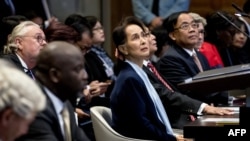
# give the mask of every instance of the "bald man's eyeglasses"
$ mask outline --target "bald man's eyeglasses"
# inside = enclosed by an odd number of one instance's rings
[[[193,22],[191,23],[185,23],[180,25],[179,27],[175,28],[175,30],[179,30],[180,29],[185,30],[189,30],[191,26],[193,29],[197,29],[199,26],[197,23]]]

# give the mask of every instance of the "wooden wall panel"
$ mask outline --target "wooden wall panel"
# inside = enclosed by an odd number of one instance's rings
[[[191,0],[190,9],[190,11],[198,13],[202,16],[205,16],[210,13],[214,11],[220,10],[224,10],[229,12],[232,13],[236,12],[236,10],[231,6],[232,4],[233,3],[237,5],[238,5],[241,9],[243,5],[245,1],[246,0]]]
[[[133,14],[132,8],[131,5],[131,0],[111,0],[111,19],[110,17],[111,21],[111,29],[110,34],[112,34],[112,30],[118,25],[122,18],[128,16],[132,16]],[[111,55],[113,60],[116,60],[114,56],[115,47],[113,43],[113,41],[111,41],[112,45],[111,54],[113,55]]]

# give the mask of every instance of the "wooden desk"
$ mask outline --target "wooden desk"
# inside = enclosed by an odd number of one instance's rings
[[[217,76],[213,76],[200,79],[194,80],[187,82],[185,82],[181,83],[177,86],[181,89],[185,91],[190,91],[196,93],[197,93],[200,95],[207,95],[212,93],[215,92],[230,90],[238,89],[242,89],[246,91],[246,106],[249,107],[250,107],[250,70],[245,70],[247,71],[243,71],[226,74],[222,74]]]
[[[239,72],[211,77],[201,79],[193,80],[189,82],[184,82],[179,84],[178,87],[183,90],[186,90],[202,94],[207,94],[215,92],[228,90],[239,89],[244,89],[250,87],[250,71],[245,71],[243,72]]]
[[[236,114],[232,115],[222,116],[210,115],[206,115],[199,118],[195,121],[185,126],[184,127],[184,137],[187,138],[194,138],[195,140],[196,141],[202,141],[218,139],[221,135],[224,139],[227,134],[223,133],[225,132],[224,126],[239,126],[239,122],[238,124],[232,123],[231,124],[227,123],[225,125],[219,124],[216,122],[204,122],[205,119],[210,118],[235,118],[239,119],[239,114]]]
[[[249,141],[250,135],[250,125],[249,121],[250,117],[250,108],[248,107],[242,106],[244,107],[240,107],[239,112],[241,113],[232,115],[226,116],[206,115],[189,124],[185,126],[184,127],[184,137],[187,138],[193,138],[197,141],[208,141],[217,140],[223,138],[223,140],[227,139],[230,140],[233,138],[234,140],[245,141]],[[217,122],[204,122],[204,118],[205,120],[207,118],[239,118],[239,124],[232,123],[234,124],[229,125],[228,123],[223,126],[220,124],[215,123]],[[243,136],[238,136],[236,137],[228,136],[228,134],[231,129],[245,129],[248,133]]]
[[[196,127],[194,126],[198,127],[197,126],[201,127],[204,126],[208,127],[208,126],[212,127],[223,126],[222,124],[219,124],[215,122],[202,122],[206,119],[209,118],[222,118],[220,119],[227,118],[238,118],[239,120],[239,114],[236,114],[232,115],[227,115],[223,116],[215,115],[208,115],[202,116],[193,122],[192,122],[184,127]],[[230,125],[234,125],[236,124],[232,124]],[[231,124],[226,124],[229,125]]]

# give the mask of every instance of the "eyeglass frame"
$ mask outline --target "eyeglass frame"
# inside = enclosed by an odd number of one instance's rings
[[[194,21],[190,23],[183,23],[178,27],[173,29],[175,30],[179,30],[180,29],[185,30],[189,30],[191,26],[193,29],[197,29],[199,26],[200,25],[196,22]],[[194,27],[194,25],[195,25],[195,26]],[[184,26],[185,26],[185,27],[184,28]]]
[[[34,37],[32,38],[36,39],[36,41],[40,44],[42,44],[44,40],[46,43],[46,38],[42,37],[44,36],[39,35],[35,35],[33,36],[19,36],[22,37]]]

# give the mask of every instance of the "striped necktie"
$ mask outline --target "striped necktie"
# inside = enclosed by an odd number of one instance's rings
[[[201,64],[196,54],[194,53],[192,56],[193,59],[199,69],[200,72],[203,72],[203,69]]]
[[[151,62],[148,62],[147,67],[151,69],[151,70],[155,75],[168,89],[173,92],[173,90],[167,83],[160,75],[157,70]]]

